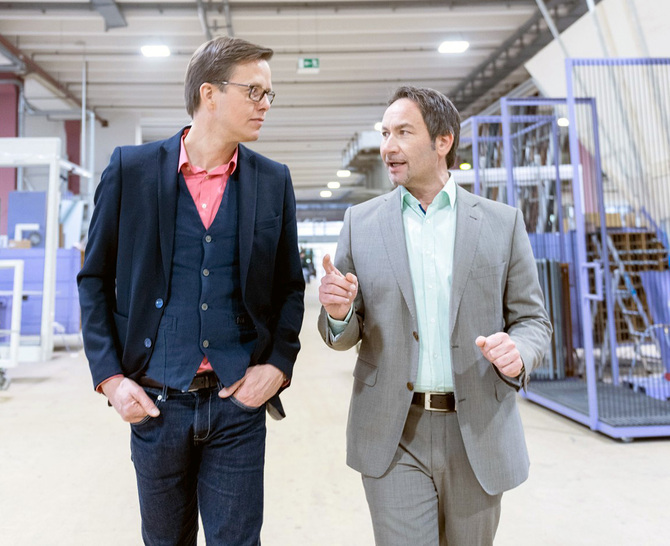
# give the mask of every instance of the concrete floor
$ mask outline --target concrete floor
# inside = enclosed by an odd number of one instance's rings
[[[0,392],[0,545],[132,546],[141,544],[134,474],[129,457],[128,427],[91,387],[84,353],[62,351],[48,363],[24,364],[7,372],[13,382],[8,390]],[[503,497],[503,512],[496,545],[524,546],[607,545],[664,545],[669,543],[668,510],[670,506],[670,443],[666,440],[637,440],[627,445],[604,437],[532,403],[520,400],[532,462],[530,481]],[[282,398],[289,417],[280,423],[269,421],[266,478],[266,507],[263,546],[369,546],[374,543],[359,475],[344,464],[344,435],[355,353],[337,353],[324,347],[315,329],[318,305],[315,281],[308,285],[303,342],[292,385]]]

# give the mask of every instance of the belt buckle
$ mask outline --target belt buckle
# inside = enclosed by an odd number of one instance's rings
[[[440,412],[446,412],[449,410],[446,408],[443,409],[439,408],[435,408],[431,407],[431,402],[433,394],[437,395],[444,394],[442,393],[424,393],[424,409],[429,411]]]

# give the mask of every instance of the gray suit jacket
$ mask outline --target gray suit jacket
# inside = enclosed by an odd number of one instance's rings
[[[522,426],[516,403],[516,392],[521,383],[502,376],[482,355],[475,343],[476,336],[505,331],[514,339],[528,373],[540,362],[551,338],[551,326],[544,308],[533,255],[520,210],[476,196],[457,186],[457,220],[450,314],[452,362],[458,420],[470,463],[485,492],[496,494],[515,487],[527,478],[529,462]],[[379,477],[388,470],[399,443],[411,402],[413,384],[417,375],[419,356],[417,316],[401,214],[400,191],[396,190],[348,209],[345,215],[334,264],[342,273],[353,272],[359,279],[359,292],[355,302],[355,313],[343,333],[333,342],[329,333],[327,315],[323,309],[319,318],[319,330],[327,344],[338,350],[347,350],[361,340],[360,352],[354,371],[354,382],[347,431],[347,464],[365,475]]]

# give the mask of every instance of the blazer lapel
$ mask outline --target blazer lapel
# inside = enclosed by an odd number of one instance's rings
[[[396,189],[387,195],[385,203],[379,210],[379,223],[386,252],[394,275],[412,317],[417,320],[416,306],[407,251],[400,199],[400,190]]]
[[[238,211],[238,217],[240,272],[241,290],[244,297],[251,256],[255,224],[258,184],[258,172],[253,156],[244,146],[238,144],[238,163],[237,168],[232,178],[237,181]]]
[[[465,289],[478,244],[481,226],[481,212],[471,194],[457,186],[457,206],[456,233],[454,249],[450,311],[450,334],[452,334],[458,312],[459,305]]]
[[[178,166],[181,142],[183,130],[166,141],[159,149],[158,168],[158,223],[160,247],[166,286],[169,285],[175,231],[178,182]]]

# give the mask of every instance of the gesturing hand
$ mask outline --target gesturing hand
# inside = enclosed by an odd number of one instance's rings
[[[319,300],[329,315],[336,320],[342,320],[346,317],[357,294],[358,290],[358,281],[355,275],[351,273],[344,275],[335,267],[331,260],[330,255],[326,254],[323,260],[323,267],[326,274],[322,277],[319,289]]]
[[[502,332],[498,332],[487,337],[482,336],[478,336],[475,341],[476,344],[480,349],[484,357],[494,365],[500,372],[509,377],[513,378],[519,376],[523,367],[523,362],[514,342],[507,333]]]

